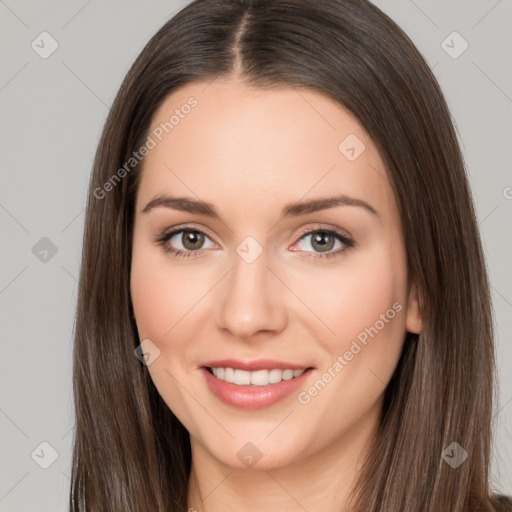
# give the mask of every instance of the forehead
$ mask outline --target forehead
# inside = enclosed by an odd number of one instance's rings
[[[365,130],[351,113],[329,97],[310,89],[290,87],[268,90],[251,88],[241,82],[216,80],[212,82],[196,82],[185,86],[168,96],[153,116],[149,134],[155,145],[144,158],[137,204],[161,193],[195,195],[214,203],[232,204],[239,201],[246,207],[277,202],[281,205],[307,196],[318,197],[338,192],[372,202],[376,208],[389,208],[392,195],[380,155]]]

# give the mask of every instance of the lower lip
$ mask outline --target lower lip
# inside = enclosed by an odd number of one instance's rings
[[[263,386],[245,385],[238,385],[226,382],[217,378],[213,375],[203,366],[201,370],[205,376],[208,387],[213,394],[222,401],[227,404],[242,409],[259,409],[270,406],[287,397],[300,388],[309,376],[312,368],[308,368],[301,376],[288,380],[284,380],[278,383]]]

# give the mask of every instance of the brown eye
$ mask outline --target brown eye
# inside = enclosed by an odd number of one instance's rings
[[[176,256],[183,257],[198,256],[202,253],[201,249],[209,249],[215,247],[215,243],[211,240],[209,236],[197,229],[188,228],[182,228],[161,234],[155,241],[163,247],[166,252],[171,253]]]
[[[355,245],[354,241],[346,235],[336,231],[328,229],[316,229],[303,233],[296,245],[299,251],[305,253],[304,257],[312,259],[318,259],[334,257],[339,255]],[[308,250],[309,245],[314,250]]]
[[[185,249],[190,250],[196,250],[201,249],[205,239],[205,235],[197,231],[187,230],[182,231],[181,241]]]
[[[335,237],[332,235],[324,231],[319,231],[312,234],[311,244],[314,248],[320,252],[324,252],[332,250],[334,246],[335,242]]]

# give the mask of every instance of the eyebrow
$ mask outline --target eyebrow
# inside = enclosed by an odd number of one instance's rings
[[[281,215],[283,218],[294,217],[340,206],[350,206],[361,207],[379,218],[378,212],[369,204],[363,200],[350,197],[343,195],[338,195],[330,197],[313,199],[289,204],[284,207]],[[166,195],[160,195],[150,201],[140,213],[147,213],[157,207],[164,207],[194,214],[201,214],[216,219],[221,220],[221,216],[213,204],[203,201],[185,197],[174,197]]]

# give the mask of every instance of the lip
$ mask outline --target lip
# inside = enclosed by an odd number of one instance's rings
[[[209,372],[206,366],[200,368],[209,389],[215,396],[223,402],[229,405],[240,409],[253,410],[268,407],[286,398],[303,386],[312,373],[313,367],[307,367],[290,365],[284,367],[290,369],[299,369],[306,368],[303,374],[295,378],[277,383],[264,386],[242,385],[238,385],[226,382],[217,378]],[[224,366],[220,365],[216,366],[219,362],[218,360],[213,367],[228,367],[247,370],[247,365],[243,367],[232,366],[228,365]],[[268,366],[261,368],[260,361],[258,361],[255,368],[249,371],[254,371],[261,369],[274,369]],[[281,368],[281,366],[274,366],[274,368]],[[281,365],[281,363],[275,362],[277,364]]]
[[[287,362],[267,359],[247,360],[223,359],[225,360],[220,360],[205,362],[200,366],[214,368],[226,368],[226,367],[248,371],[255,371],[267,369],[291,369],[295,370],[300,369],[306,369],[310,367]]]

